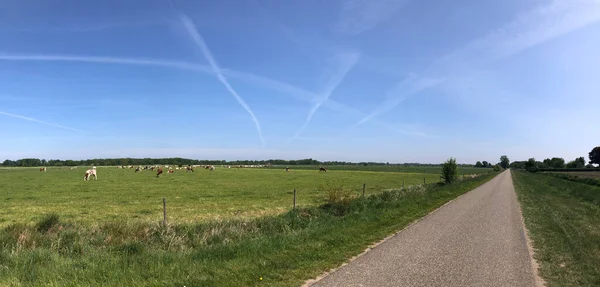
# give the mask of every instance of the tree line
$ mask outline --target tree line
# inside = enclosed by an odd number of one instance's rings
[[[600,146],[599,146],[592,149],[592,150],[588,155],[589,159],[589,163],[586,164],[586,161],[584,157],[579,157],[571,161],[567,162],[562,158],[560,157],[547,158],[542,161],[538,161],[534,158],[530,158],[526,161],[517,161],[510,164],[510,168],[521,169],[525,169],[529,171],[534,171],[550,169],[574,169],[595,168],[593,164],[597,164],[600,165]]]
[[[307,159],[291,160],[274,159],[264,160],[236,160],[232,161],[222,160],[204,160],[180,158],[115,158],[97,159],[75,160],[67,160],[53,159],[49,160],[34,158],[26,158],[17,160],[5,160],[1,165],[5,167],[25,167],[48,166],[127,166],[131,165],[135,166],[156,165],[179,165],[181,166],[194,165],[286,165],[294,166],[295,165],[352,165],[375,166],[439,166],[439,164],[430,164],[412,163],[394,164],[378,162],[360,162],[334,161],[319,161],[311,158]],[[471,165],[459,165],[462,166],[473,166]]]
[[[489,162],[485,161],[477,161],[475,165],[475,167],[482,168],[491,168],[497,166],[503,168],[501,169],[505,169],[509,168],[510,162],[509,158],[505,155],[502,155],[500,158],[500,162],[498,163],[494,166]]]

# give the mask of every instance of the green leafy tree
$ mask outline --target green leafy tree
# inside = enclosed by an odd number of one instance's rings
[[[529,158],[525,165],[526,170],[533,172],[537,171],[538,169],[538,164],[535,159],[536,158]]]
[[[482,162],[483,167],[489,168],[490,166],[491,168],[491,164],[489,162],[485,161]]]
[[[454,158],[449,158],[442,166],[442,178],[446,184],[448,184],[454,182],[458,177],[458,167],[456,163],[456,159]]]
[[[560,169],[565,168],[565,161],[563,158],[553,157],[550,161],[550,167],[557,169]]]
[[[585,160],[583,157],[579,157],[572,161],[568,163],[567,163],[566,167],[569,168],[584,168],[585,166]]]
[[[504,155],[500,157],[500,166],[504,169],[505,169],[509,168],[510,164],[510,162],[507,156],[505,155]]]
[[[479,161],[477,161],[475,165],[475,167],[482,168],[480,167],[484,167],[482,163]]]
[[[589,154],[589,159],[590,159],[589,163],[593,164],[597,164],[600,165],[600,146],[596,146],[598,147],[593,148],[591,152]]]

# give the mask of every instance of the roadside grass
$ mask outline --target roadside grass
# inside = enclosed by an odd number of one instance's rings
[[[31,286],[295,286],[341,264],[349,258],[360,253],[369,245],[395,232],[454,198],[486,182],[497,174],[490,173],[479,177],[444,186],[433,184],[426,187],[415,186],[401,190],[386,191],[348,200],[346,194],[347,187],[340,188],[334,184],[321,186],[322,190],[345,196],[332,195],[326,203],[320,206],[308,206],[276,215],[250,219],[222,220],[191,224],[179,223],[166,226],[140,221],[107,221],[103,223],[81,224],[50,214],[40,219],[34,224],[13,223],[0,230],[0,285]]]
[[[535,257],[539,264],[541,277],[547,282],[548,286],[600,286],[600,187],[565,180],[548,175],[530,173],[522,171],[513,171],[514,183],[521,205],[524,218],[536,251]]]
[[[342,181],[354,195],[362,193],[362,185],[366,182],[366,195],[388,189],[401,188],[404,181],[405,186],[422,184],[424,177],[427,183],[439,182],[439,174],[356,171],[339,171],[319,172],[315,170],[293,170],[287,173],[282,169],[230,169],[218,168],[212,172],[202,169],[191,172],[177,170],[172,174],[164,174],[158,179],[152,171],[133,172],[134,170],[111,167],[98,167],[98,180],[83,182],[84,167],[76,169],[49,167],[45,173],[36,168],[13,168],[0,170],[0,201],[2,205],[0,212],[0,227],[12,223],[34,223],[44,214],[55,213],[65,220],[82,223],[113,221],[125,218],[155,223],[162,218],[162,197],[167,199],[168,217],[173,222],[181,223],[238,218],[252,218],[283,213],[292,208],[293,190],[297,188],[297,205],[302,206],[316,206],[324,203],[325,195],[318,189],[319,185]]]

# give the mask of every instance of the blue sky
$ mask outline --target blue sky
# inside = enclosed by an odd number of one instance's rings
[[[451,156],[463,163],[485,160],[495,162],[505,153],[512,161],[559,156],[569,160],[586,154],[600,143],[598,112],[600,105],[600,22],[600,0],[409,1],[375,0],[288,1],[270,0],[225,1],[138,0],[124,1],[42,1],[4,0],[0,14],[0,158],[16,159],[26,157],[74,159],[104,157],[179,157],[210,159],[312,158],[330,160],[438,163]]]

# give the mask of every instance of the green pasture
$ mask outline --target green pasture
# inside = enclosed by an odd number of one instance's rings
[[[357,164],[355,165],[323,165],[326,169],[331,170],[360,171],[387,172],[417,173],[439,174],[441,170],[441,166],[416,166],[394,165],[366,165]],[[493,168],[459,167],[459,174],[479,174],[491,172]],[[296,170],[318,170],[319,166],[309,165],[290,165],[286,167]],[[265,168],[274,169],[283,169],[287,166],[277,165]]]
[[[330,170],[326,173],[307,169],[292,169],[289,173],[282,169],[234,168],[229,169],[217,167],[215,171],[196,169],[195,173],[177,170],[172,174],[164,174],[158,179],[153,171],[143,171],[136,173],[131,169],[118,169],[114,167],[98,167],[98,180],[83,181],[84,166],[74,170],[66,167],[48,167],[47,172],[39,172],[39,168],[16,168],[0,169],[0,199],[3,207],[0,211],[0,227],[12,223],[33,223],[45,214],[55,213],[65,220],[82,223],[101,222],[109,220],[130,220],[156,222],[162,219],[162,197],[166,198],[169,222],[183,223],[234,218],[253,218],[265,215],[279,214],[292,208],[293,190],[297,189],[297,206],[311,206],[323,204],[327,193],[318,187],[322,184],[342,185],[358,194],[362,193],[362,184],[366,183],[366,194],[379,193],[387,189],[396,189],[403,186],[422,184],[424,179],[428,183],[439,182],[439,168],[426,173]]]

